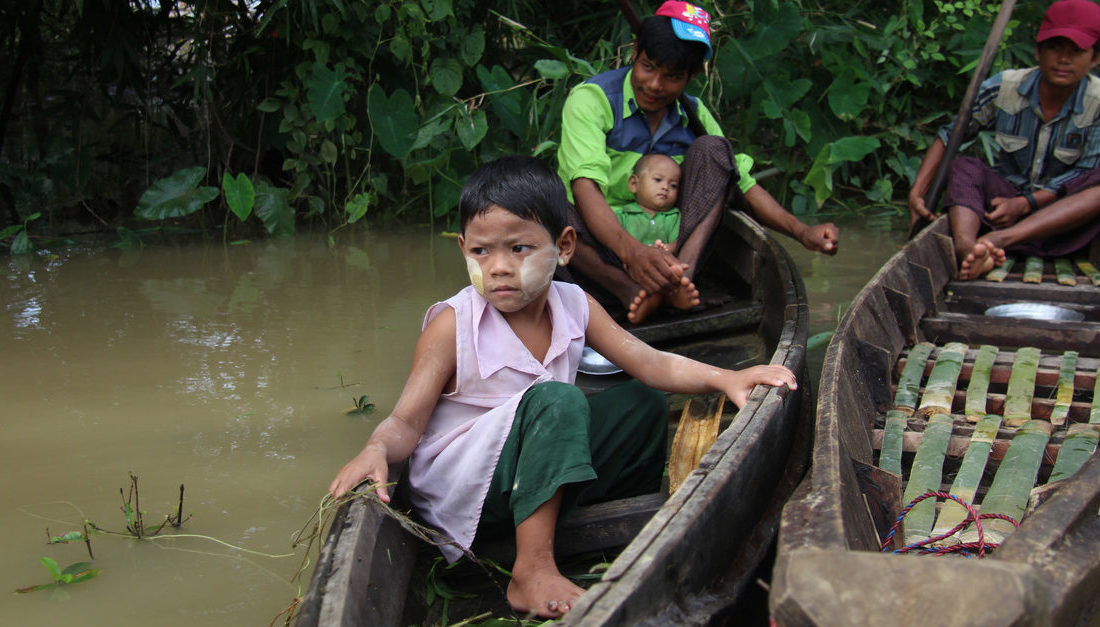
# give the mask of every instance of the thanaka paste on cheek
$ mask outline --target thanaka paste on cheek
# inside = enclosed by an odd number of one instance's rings
[[[552,280],[557,265],[559,254],[556,246],[540,249],[533,254],[523,259],[520,270],[521,287],[525,300],[529,302],[535,298],[547,288]]]
[[[481,268],[477,261],[468,256],[464,256],[470,281],[477,292],[484,297],[485,293],[482,273]]]

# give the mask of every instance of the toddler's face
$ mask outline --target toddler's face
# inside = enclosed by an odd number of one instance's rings
[[[466,226],[464,235],[459,238],[472,286],[496,308],[505,313],[519,311],[545,294],[558,264],[559,252],[548,231],[541,224],[523,219],[500,207],[490,206],[488,211],[471,219]]]
[[[652,210],[662,211],[672,208],[675,204],[677,199],[680,177],[680,167],[670,158],[651,159],[640,174],[631,176],[630,186],[639,204]]]

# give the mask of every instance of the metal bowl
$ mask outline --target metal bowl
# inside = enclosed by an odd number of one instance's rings
[[[583,350],[579,366],[578,371],[586,374],[595,375],[607,375],[622,372],[622,369],[597,352],[589,346],[585,346]]]
[[[1075,310],[1039,302],[1017,302],[999,305],[988,308],[984,314],[988,316],[1021,318],[1054,321],[1082,321],[1085,317],[1083,313]]]

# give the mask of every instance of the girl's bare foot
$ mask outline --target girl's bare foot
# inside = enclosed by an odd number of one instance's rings
[[[1002,265],[1005,260],[1005,253],[1003,249],[997,247],[986,238],[981,238],[975,244],[972,250],[966,256],[960,264],[960,280],[973,280],[991,271],[994,267]]]
[[[518,613],[534,613],[543,618],[557,618],[567,613],[584,590],[560,574],[556,566],[552,562],[529,569],[515,567],[506,594],[509,603]]]
[[[644,321],[664,300],[664,295],[659,293],[650,295],[646,290],[642,289],[638,293],[628,307],[627,319],[633,324],[638,324]]]

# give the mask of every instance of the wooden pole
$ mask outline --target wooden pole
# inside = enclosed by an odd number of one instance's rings
[[[981,56],[956,117],[956,121],[948,140],[944,154],[932,183],[925,197],[926,206],[935,214],[945,184],[951,162],[958,150],[970,120],[970,111],[980,86],[988,75],[995,54],[999,46],[1015,5],[1015,0],[1003,0],[1000,9],[985,43]],[[930,223],[922,219],[914,223],[909,233],[910,239]]]

